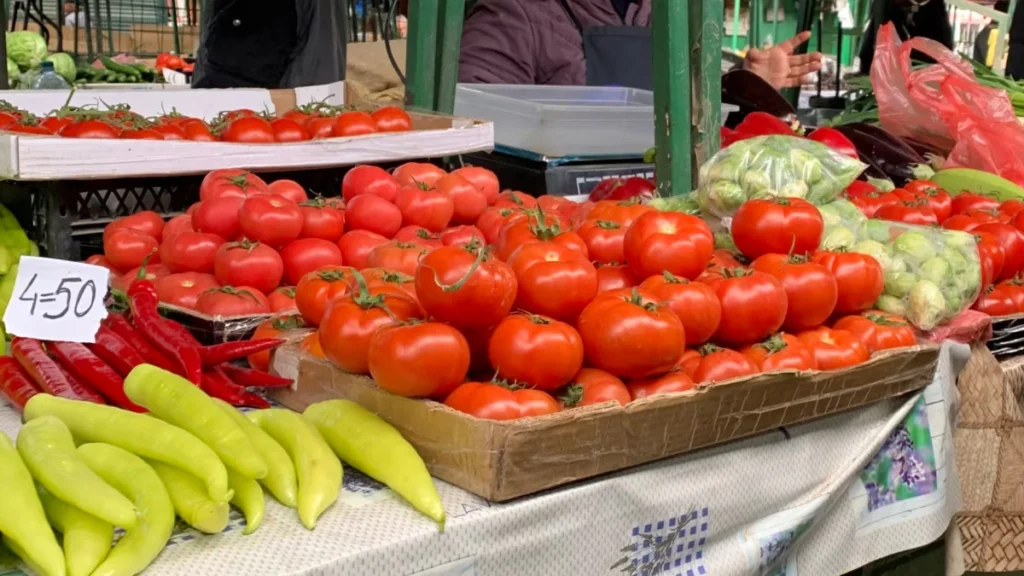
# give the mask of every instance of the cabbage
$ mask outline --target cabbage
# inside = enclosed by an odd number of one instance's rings
[[[876,302],[875,307],[883,311],[900,316],[905,316],[906,312],[906,307],[904,304],[902,299],[886,294],[882,294]]]
[[[827,230],[821,242],[820,249],[825,250],[850,249],[856,241],[856,235],[851,231],[844,227],[836,227]]]
[[[947,314],[947,301],[940,288],[933,282],[926,280],[919,280],[909,292],[909,300],[907,310],[907,317],[914,325],[923,330],[931,330],[945,318],[952,315]]]
[[[875,259],[880,265],[884,271],[889,271],[893,266],[893,260],[886,245],[874,240],[863,240],[852,246],[852,251],[855,252],[868,255]],[[905,264],[902,270],[895,270],[899,272],[905,271]]]
[[[24,31],[8,32],[6,39],[7,56],[23,69],[30,69],[38,67],[47,54],[47,46],[41,35],[35,31]]]
[[[952,279],[951,275],[953,268],[950,263],[937,256],[929,259],[923,262],[918,272],[919,276],[936,284],[941,285]]]
[[[49,56],[44,60],[53,63],[54,71],[63,78],[70,84],[75,83],[77,71],[75,63],[72,57],[65,53],[56,53]]]
[[[21,73],[19,68],[16,63],[9,58],[7,58],[7,67],[8,83],[13,84]]]
[[[935,256],[936,252],[929,238],[924,234],[917,232],[905,232],[896,239],[893,243],[894,254],[906,257],[909,261],[918,265],[931,257]]]

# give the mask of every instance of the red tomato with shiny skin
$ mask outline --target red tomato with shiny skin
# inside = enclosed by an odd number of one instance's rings
[[[148,280],[154,283],[160,279],[170,274],[169,269],[161,263],[147,263],[144,267],[146,271],[142,272],[143,268],[141,266],[128,271],[118,277],[112,279],[111,284],[113,288],[126,292],[130,285],[141,279]]]
[[[914,329],[904,318],[876,310],[872,310],[856,315],[846,316],[836,321],[832,328],[839,330],[844,330],[855,335],[867,349],[869,353],[881,350],[914,346],[917,342],[916,335]]]
[[[300,315],[291,315],[268,319],[257,326],[251,338],[252,340],[265,339],[281,339],[282,333],[304,327],[304,323]],[[247,360],[251,367],[264,372],[269,371],[270,357],[270,351],[266,350],[247,356]]]
[[[153,131],[161,135],[162,139],[170,141],[181,141],[186,140],[186,135],[184,129],[177,125],[157,125],[152,128]]]
[[[615,376],[602,370],[591,368],[582,368],[573,378],[563,394],[559,399],[564,408],[570,408],[616,402],[623,406],[629,403],[632,399],[630,392],[622,380]]]
[[[625,262],[624,247],[624,239],[628,227],[614,221],[594,220],[585,220],[575,232],[584,242],[591,260],[597,263],[618,263]]]
[[[901,201],[899,204],[889,204],[879,207],[873,217],[877,219],[885,220],[923,226],[936,225],[939,223],[937,216],[925,201],[919,200],[912,202]]]
[[[423,227],[433,232],[439,232],[445,229],[451,220],[455,210],[453,199],[439,190],[406,186],[399,189],[395,204],[401,213],[403,225],[415,225]]]
[[[384,268],[367,268],[360,271],[365,279],[367,287],[371,289],[380,286],[387,286],[400,289],[405,292],[418,301],[415,291],[414,278],[408,274]]]
[[[423,245],[393,241],[376,246],[369,252],[366,263],[369,268],[383,268],[410,275],[415,275],[421,259],[431,251]]]
[[[927,202],[928,206],[932,209],[940,223],[949,217],[952,212],[952,198],[948,192],[944,190],[935,183],[928,180],[917,180],[907,183],[904,187],[904,189]]]
[[[597,265],[598,293],[600,293],[627,288],[631,288],[639,284],[625,265],[611,264],[605,264],[603,265]]]
[[[4,131],[22,134],[35,135],[54,135],[53,131],[45,127],[40,125],[24,123],[24,121],[20,121],[2,128]]]
[[[508,315],[516,299],[518,283],[512,268],[491,255],[481,247],[476,248],[453,246],[446,246],[433,251],[423,257],[414,275],[416,294],[427,313],[438,320],[455,326],[461,329],[485,329],[496,325]]]
[[[999,206],[999,200],[988,196],[964,192],[952,198],[951,205],[951,214],[961,214],[970,210],[998,210]]]
[[[570,230],[554,215],[542,213],[536,213],[524,219],[511,222],[501,229],[496,245],[496,255],[503,260],[508,261],[516,250],[523,245],[538,242],[549,242],[567,247],[579,253],[589,260],[589,256],[586,244],[580,236]]]
[[[163,230],[165,226],[163,218],[156,212],[147,210],[123,217],[117,219],[108,224],[104,229],[104,238],[118,229],[132,229],[150,236],[159,241],[162,237]]]
[[[518,282],[518,289],[515,301],[516,308],[565,321],[574,321],[583,309],[587,306],[597,293],[598,281],[596,268],[584,255],[566,246],[550,242],[534,242],[522,246],[507,260]]]
[[[241,233],[239,218],[239,212],[245,200],[236,196],[223,196],[199,202],[192,214],[192,225],[195,231],[215,234],[229,240],[233,240],[239,237]]]
[[[347,205],[346,212],[346,225],[353,230],[366,230],[391,239],[403,225],[403,213],[397,206],[378,196],[365,194],[352,199]]]
[[[785,289],[781,282],[772,275],[755,270],[735,269],[725,269],[722,273],[710,276],[706,281],[716,293],[722,306],[721,320],[714,336],[714,341],[732,344],[746,344],[761,341],[781,328],[786,317],[788,305]]]
[[[195,309],[199,297],[204,291],[221,287],[214,276],[208,273],[184,272],[169,274],[158,279],[155,283],[158,296],[160,302],[177,306],[188,309]]]
[[[868,192],[868,193],[856,196],[850,198],[850,202],[854,204],[866,217],[873,218],[879,209],[883,206],[900,203],[900,199],[891,193],[887,192]]]
[[[990,233],[984,232],[973,233],[976,241],[981,271],[981,292],[985,292],[985,288],[994,283],[1001,273],[1005,262],[1005,253],[998,237]]]
[[[304,188],[298,183],[292,180],[284,179],[276,180],[268,185],[268,190],[269,194],[282,197],[299,204],[308,200],[307,194]]]
[[[493,204],[497,199],[500,189],[498,178],[493,172],[485,168],[472,166],[466,166],[456,169],[452,173],[462,177],[474,185],[484,196],[489,206]]]
[[[751,263],[751,268],[772,275],[781,282],[786,294],[788,304],[783,328],[790,331],[801,331],[819,326],[829,318],[834,310],[838,297],[838,286],[835,278],[830,271],[823,266],[809,261],[802,257],[792,257],[781,254],[766,254],[759,257]]]
[[[294,286],[308,273],[322,268],[326,266],[340,266],[344,263],[341,250],[335,243],[326,240],[315,238],[304,238],[293,241],[280,250],[280,257],[283,263],[284,277],[285,284]]]
[[[404,292],[390,288],[380,287],[368,291],[358,290],[348,295],[336,297],[329,302],[318,329],[320,342],[325,354],[330,361],[345,371],[358,374],[368,373],[371,342],[374,334],[383,328],[421,317],[420,306]]]
[[[1001,271],[995,277],[997,281],[1009,279],[1019,273],[1024,266],[1024,233],[1015,227],[1005,223],[987,223],[974,228],[971,232],[978,233],[989,233],[996,237],[1004,253],[1004,263]]]
[[[146,258],[150,258],[149,262],[156,264],[159,260],[158,241],[150,235],[131,229],[121,229],[105,235],[103,240],[104,254],[111,264],[118,269],[127,270],[140,266]]]
[[[640,284],[640,288],[652,294],[657,301],[663,304],[676,314],[684,326],[687,345],[694,346],[707,342],[716,331],[720,322],[722,313],[721,304],[715,291],[708,285],[698,282],[694,282],[675,276],[670,273],[663,274],[649,277]]]
[[[435,322],[425,322],[384,326],[371,336],[368,353],[368,369],[376,384],[386,391],[402,396],[444,398],[464,382],[470,365],[470,349],[465,337],[456,329],[448,325]]]
[[[166,240],[160,247],[160,260],[173,272],[196,272],[213,273],[215,256],[218,250],[225,242],[223,238],[215,234],[196,232],[182,232],[173,238]]]
[[[217,137],[213,135],[209,127],[203,122],[194,122],[186,124],[182,127],[186,140],[190,141],[205,142],[212,142],[217,141]]]
[[[121,276],[122,271],[117,269],[105,256],[99,254],[95,254],[86,258],[85,263],[106,268],[111,272],[111,277]]]
[[[410,131],[412,128],[412,122],[408,113],[404,110],[395,106],[383,106],[370,114],[375,123],[376,130],[379,132],[397,132]]]
[[[337,137],[343,137],[358,136],[370,134],[377,132],[376,123],[369,113],[358,111],[348,111],[339,114],[335,120],[334,126],[332,130],[332,136]]]
[[[817,208],[811,203],[799,198],[769,198],[749,200],[743,203],[733,216],[731,227],[731,234],[737,248],[748,258],[754,259],[768,253],[802,255],[815,251],[820,244],[824,227],[823,219]]]
[[[681,370],[692,378],[702,358],[701,354],[698,350],[692,349],[684,349],[677,362],[675,368],[677,370]]]
[[[870,357],[869,350],[856,335],[845,330],[823,327],[801,333],[797,336],[813,352],[819,370],[836,370],[851,367],[866,362]]]
[[[173,238],[183,232],[194,232],[193,224],[191,215],[184,214],[176,216],[166,223],[162,232],[162,240],[167,241]]]
[[[995,317],[1005,316],[1015,314],[1021,311],[1017,305],[1016,298],[1013,290],[1003,282],[999,284],[990,286],[981,294],[976,302],[973,306],[973,309]]]
[[[286,118],[280,118],[273,120],[270,124],[274,140],[282,143],[308,141],[310,137],[303,127],[302,124],[294,120]]]
[[[954,214],[942,223],[942,227],[946,229],[966,231],[971,232],[980,225],[998,221],[995,217],[983,214],[968,215],[964,214]]]
[[[223,286],[251,286],[264,295],[280,285],[284,270],[284,264],[278,252],[265,244],[245,240],[222,245],[217,251],[214,260],[214,275]]]
[[[69,117],[48,116],[39,121],[39,125],[54,134],[60,134],[64,128],[74,123],[73,118]]]
[[[699,384],[709,383],[714,384],[729,380],[753,375],[759,373],[759,369],[747,356],[735,350],[719,347],[708,343],[700,349],[701,359],[694,370],[692,379]]]
[[[582,368],[584,353],[581,337],[573,326],[547,317],[531,314],[515,314],[505,318],[494,328],[489,343],[488,356],[490,364],[498,373],[498,377],[504,380],[524,384],[543,391],[553,391],[567,384]]]
[[[450,228],[441,233],[441,243],[445,246],[464,246],[474,242],[480,245],[485,245],[486,241],[483,234],[476,226],[470,225],[463,225]]]
[[[651,207],[633,200],[616,201],[610,200],[603,200],[595,203],[586,217],[587,220],[600,220],[616,222],[627,228],[641,216],[650,212],[656,211]]]
[[[356,269],[363,269],[367,267],[367,259],[373,248],[388,242],[388,238],[374,232],[363,230],[354,230],[344,233],[337,244],[341,251],[343,263]]]
[[[589,365],[606,371],[621,378],[644,378],[670,371],[675,365],[685,345],[685,331],[678,317],[665,307],[659,306],[656,297],[642,289],[634,288],[605,293],[588,305],[579,316],[577,327],[583,341],[586,359]]]
[[[343,199],[347,203],[357,196],[367,194],[378,196],[390,202],[394,202],[397,196],[400,185],[394,177],[382,168],[372,165],[360,165],[352,168],[343,177],[341,190]]]
[[[477,221],[476,226],[482,233],[487,244],[497,244],[501,230],[506,226],[516,221],[527,219],[527,215],[525,211],[506,207],[496,207],[492,206],[485,210]]]
[[[297,310],[295,299],[295,287],[291,286],[284,286],[276,289],[267,296],[271,312],[275,313],[293,311]]]
[[[441,238],[441,234],[434,233],[420,226],[411,225],[404,227],[397,232],[393,239],[400,242],[418,244],[432,249],[440,247],[444,245]]]
[[[257,289],[246,286],[223,286],[223,287],[206,290],[198,298],[195,309],[199,313],[212,317],[228,317],[266,314],[270,312],[269,304],[264,294]]]
[[[851,314],[872,308],[884,289],[884,276],[880,265],[872,256],[851,252],[837,252],[819,251],[813,255],[812,261],[822,265],[832,273],[836,280],[838,291],[834,314]]]
[[[499,193],[492,206],[497,207],[503,207],[517,209],[531,209],[537,207],[537,199],[521,191],[506,190]]]
[[[451,219],[452,224],[472,224],[476,222],[480,215],[488,206],[487,197],[472,183],[458,174],[452,173],[441,177],[434,186],[436,190],[448,196],[452,201],[454,210]]]
[[[777,333],[762,342],[748,346],[741,351],[761,372],[790,371],[808,371],[817,369],[817,364],[813,352],[795,336],[784,333]]]
[[[332,138],[336,121],[336,117],[332,116],[312,116],[302,125],[313,140],[319,139]]]
[[[121,130],[112,126],[106,122],[101,120],[82,120],[67,126],[61,130],[61,136],[68,138],[103,139],[113,139],[119,137]]]
[[[164,138],[161,132],[151,129],[138,129],[134,130],[126,130],[122,131],[119,137],[122,139],[147,140],[163,140]]]
[[[238,216],[240,231],[244,237],[276,248],[281,247],[298,238],[303,228],[303,215],[298,205],[294,202],[283,197],[271,195],[262,195],[248,198],[244,201],[239,210]]]
[[[639,217],[629,228],[624,239],[624,251],[627,263],[636,278],[646,278],[667,271],[677,276],[693,280],[705,270],[714,251],[714,240],[710,227],[700,219],[687,214],[670,212],[648,212]]]
[[[393,172],[393,176],[397,181],[400,187],[419,187],[424,186],[428,188],[433,188],[440,179],[448,173],[436,165],[428,163],[409,162],[398,166]]]
[[[666,374],[644,379],[633,380],[628,385],[628,391],[632,401],[656,395],[684,392],[696,388],[696,384],[690,376],[684,371],[674,371]]]
[[[221,135],[222,140],[226,142],[254,144],[275,143],[275,132],[269,121],[257,116],[243,116],[231,121]]]
[[[482,419],[501,420],[509,420],[558,413],[560,409],[558,402],[546,392],[525,388],[511,388],[505,384],[469,382],[460,386],[445,399],[445,404],[454,409]]]
[[[265,194],[270,192],[268,186],[261,178],[250,172],[238,169],[220,169],[209,172],[204,178],[200,186],[200,200],[204,201],[225,195],[245,198],[254,194]]]
[[[350,294],[354,285],[354,269],[347,266],[330,266],[307,274],[298,283],[295,290],[296,307],[306,322],[312,326],[319,325],[329,303],[335,298]]]
[[[998,210],[999,213],[1008,217],[1012,220],[1012,218],[1024,210],[1024,200],[1016,199],[1009,199],[1000,203]]]
[[[298,238],[315,238],[337,243],[343,234],[345,225],[345,211],[328,206],[323,201],[307,201],[299,205],[303,220],[302,229]]]

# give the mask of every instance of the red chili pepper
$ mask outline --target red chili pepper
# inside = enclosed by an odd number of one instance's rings
[[[182,368],[156,348],[121,315],[110,314],[102,323],[141,355],[145,362],[182,376]]]
[[[860,159],[856,147],[846,136],[836,129],[828,127],[823,127],[815,130],[808,134],[807,138],[818,142],[835,151],[855,159]]]
[[[13,357],[3,356],[0,360],[0,396],[4,397],[11,406],[22,412],[26,403],[34,396],[42,392],[24,371]]]
[[[791,126],[782,120],[766,112],[755,111],[748,114],[736,128],[735,132],[745,136],[792,135],[796,134]]]
[[[142,355],[127,342],[105,325],[101,325],[96,335],[96,343],[86,345],[93,353],[113,368],[120,376],[125,377],[137,366],[146,362]]]
[[[248,387],[271,388],[281,388],[289,386],[293,383],[292,379],[285,378],[254,369],[240,367],[229,364],[222,364],[218,368],[228,377],[237,384]]]
[[[212,371],[204,371],[202,380],[201,389],[212,397],[222,400],[234,406],[261,408],[269,408],[270,404],[260,396],[250,393],[243,387],[233,382],[222,372],[215,367]]]
[[[65,398],[102,404],[106,403],[100,395],[74,378],[63,370],[45,351],[40,341],[26,338],[15,338],[12,343],[11,348],[14,357],[23,369],[42,390],[49,394]]]
[[[148,280],[140,280],[133,283],[127,290],[134,325],[155,347],[178,362],[184,371],[184,376],[196,385],[200,385],[202,378],[202,361],[197,347],[178,331],[171,327],[158,313],[158,298],[154,284]],[[139,272],[144,272],[144,266]]]
[[[223,343],[200,348],[200,353],[202,357],[204,367],[217,366],[226,362],[247,357],[252,354],[278,347],[286,341],[278,339],[258,339]]]
[[[136,412],[145,412],[145,409],[135,404],[125,395],[123,378],[102,360],[91,352],[83,344],[67,342],[48,342],[47,348],[64,368],[75,377],[94,388],[119,407]]]

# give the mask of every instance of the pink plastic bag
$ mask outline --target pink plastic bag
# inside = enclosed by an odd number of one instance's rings
[[[1024,184],[1024,127],[1017,121],[1012,104],[1004,91],[980,85],[974,77],[971,65],[936,41],[918,37],[902,43],[891,23],[880,27],[871,72],[872,85],[879,105],[879,116],[883,127],[894,135],[915,140],[950,152],[946,165],[968,167],[995,173],[1020,184]],[[912,71],[910,56],[913,49],[935,59],[937,63]]]

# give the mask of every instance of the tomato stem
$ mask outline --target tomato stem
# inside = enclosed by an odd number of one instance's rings
[[[558,398],[563,404],[567,408],[575,407],[583,400],[584,388],[579,383],[571,383],[566,386],[564,394]]]

